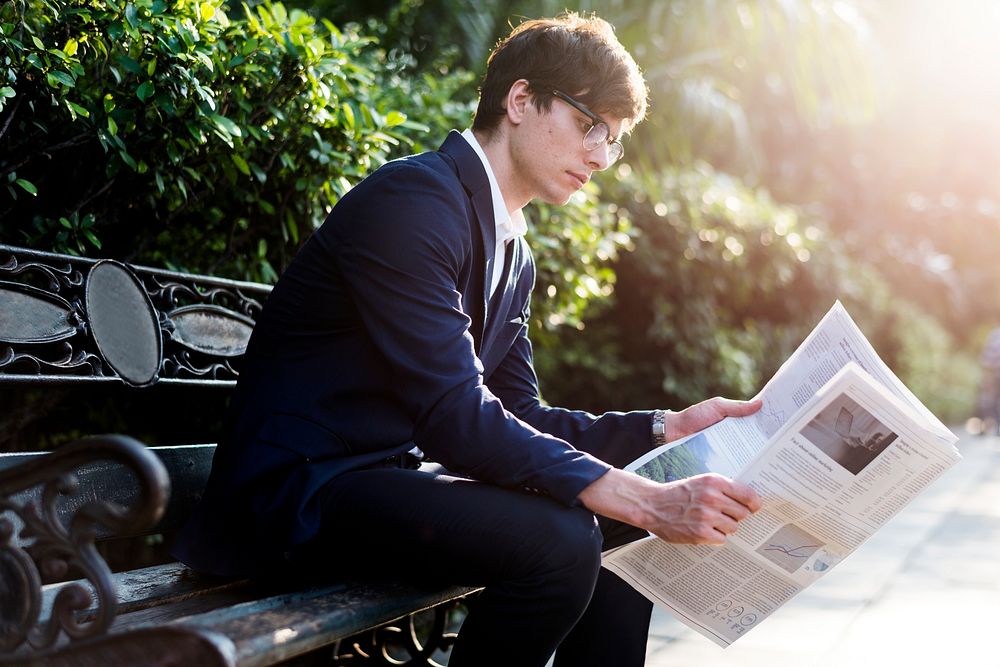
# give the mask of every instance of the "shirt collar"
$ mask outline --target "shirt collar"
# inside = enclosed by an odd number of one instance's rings
[[[522,210],[517,210],[512,215],[508,212],[497,180],[486,155],[471,129],[465,129],[462,134],[481,160],[487,174],[490,186],[495,220],[497,243],[505,242],[516,237],[524,235],[528,229]]]

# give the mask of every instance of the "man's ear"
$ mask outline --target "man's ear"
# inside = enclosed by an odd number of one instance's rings
[[[524,79],[519,79],[512,84],[508,92],[506,100],[506,112],[508,120],[515,125],[519,125],[528,111],[528,106],[532,104],[533,96],[529,88],[529,82]]]

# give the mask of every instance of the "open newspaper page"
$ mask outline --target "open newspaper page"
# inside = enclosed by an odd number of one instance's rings
[[[948,443],[953,438],[950,430],[927,409],[882,360],[841,303],[837,301],[810,334],[775,374],[758,395],[764,403],[760,411],[747,419],[755,421],[758,429],[768,437],[774,435],[788,419],[848,362],[853,361],[893,394],[924,417],[935,436]]]
[[[743,522],[724,547],[673,545],[652,537],[605,553],[603,563],[642,593],[721,646],[729,645],[850,553],[930,482],[961,458],[953,445],[957,438],[893,375],[838,301],[758,396],[765,402],[760,414],[740,419],[727,419],[694,435],[659,448],[634,462],[628,469],[661,482],[715,471],[753,485],[764,500],[764,510]]]
[[[637,472],[661,481],[685,474],[685,470],[725,472],[756,489],[763,501],[763,510],[743,521],[724,546],[676,545],[652,537],[605,553],[604,564],[657,604],[664,606],[679,619],[723,647],[736,640],[851,553],[939,475],[960,459],[952,433],[945,437],[935,420],[891,391],[850,360],[760,445],[748,442],[734,447],[726,431],[707,429],[685,443],[686,455],[666,461],[648,460]],[[741,459],[755,449],[759,452],[743,465]]]

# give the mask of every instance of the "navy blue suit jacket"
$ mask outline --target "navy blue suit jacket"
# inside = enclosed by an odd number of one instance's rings
[[[508,252],[506,277],[490,299],[489,282],[494,263],[495,229],[490,187],[483,163],[461,135],[453,132],[439,150],[386,163],[342,198],[320,229],[305,243],[275,287],[255,326],[205,495],[175,546],[174,554],[194,568],[216,574],[248,574],[272,567],[287,551],[315,536],[320,522],[317,492],[335,475],[376,464],[417,447],[449,469],[498,486],[533,489],[573,506],[579,492],[613,466],[627,463],[650,447],[651,412],[610,413],[600,416],[541,405],[527,332],[534,263],[524,239],[514,240]]]

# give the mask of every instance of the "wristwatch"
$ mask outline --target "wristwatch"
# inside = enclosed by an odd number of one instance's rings
[[[656,447],[666,444],[667,442],[665,422],[667,411],[661,410],[656,410],[653,412],[652,425],[652,438],[653,446]]]

